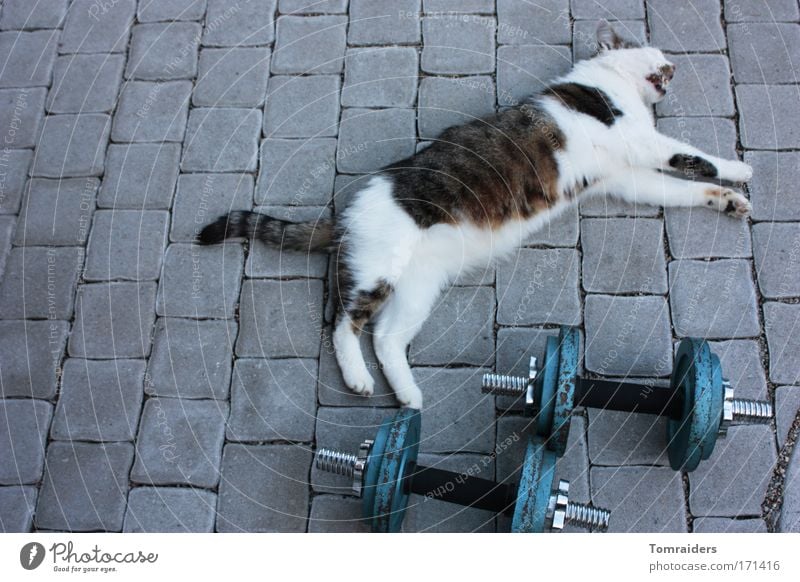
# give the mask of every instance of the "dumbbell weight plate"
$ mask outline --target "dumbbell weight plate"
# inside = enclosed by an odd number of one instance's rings
[[[580,337],[578,329],[562,326],[559,333],[559,361],[558,376],[553,414],[552,435],[548,440],[548,448],[553,451],[559,456],[563,456],[566,450],[571,416],[574,406],[574,399],[578,369]]]
[[[702,459],[707,459],[713,450],[716,440],[721,417],[724,395],[720,362],[717,356],[712,353],[707,343],[701,339],[688,338],[683,340],[679,346],[671,379],[671,389],[681,391],[683,402],[683,411],[680,419],[670,419],[667,426],[668,454],[671,466],[675,470],[694,471]]]
[[[524,461],[521,471],[511,531],[515,533],[541,533],[545,532],[547,510],[552,490],[552,484],[555,476],[556,454],[546,448],[541,440],[531,438],[528,443]]]
[[[558,374],[559,360],[558,339],[555,337],[547,337],[544,364],[539,385],[542,391],[538,396],[539,404],[539,409],[537,413],[536,426],[536,430],[538,435],[544,438],[549,436],[553,421],[553,416],[555,405],[555,396]]]
[[[374,532],[399,532],[409,500],[409,495],[403,491],[403,477],[409,464],[416,462],[418,454],[421,424],[419,410],[404,409],[384,421],[377,433],[368,461],[362,505],[363,514],[370,524]]]

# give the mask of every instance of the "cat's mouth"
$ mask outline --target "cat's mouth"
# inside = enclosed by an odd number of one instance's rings
[[[648,75],[647,79],[654,87],[658,93],[662,96],[666,94],[667,87],[674,76],[675,66],[673,65],[665,65],[660,68],[658,72]]]

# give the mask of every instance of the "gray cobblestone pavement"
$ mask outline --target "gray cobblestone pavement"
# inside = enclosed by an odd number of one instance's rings
[[[329,261],[234,243],[203,249],[190,244],[201,225],[229,210],[255,208],[290,219],[307,220],[339,213],[364,174],[410,154],[445,127],[514,103],[592,53],[597,19],[608,18],[628,36],[652,41],[680,64],[669,97],[656,108],[660,130],[726,157],[741,157],[756,169],[748,189],[755,211],[744,224],[705,210],[638,207],[610,200],[586,201],[534,235],[511,259],[487,272],[465,275],[443,297],[409,351],[424,397],[422,460],[455,471],[480,465],[484,478],[514,479],[522,459],[522,436],[529,423],[510,401],[482,396],[478,381],[485,370],[521,373],[559,323],[582,326],[583,366],[588,372],[665,383],[678,339],[693,335],[708,337],[742,396],[771,399],[778,409],[775,425],[734,428],[699,469],[688,476],[670,470],[664,451],[664,421],[598,410],[577,413],[558,474],[571,480],[575,498],[613,509],[613,531],[680,532],[800,531],[800,419],[800,203],[800,124],[797,68],[800,63],[800,12],[796,0],[739,2],[732,0],[137,0],[1,0],[0,5],[0,413],[0,531],[363,531],[358,502],[338,478],[312,468],[313,451],[321,445],[352,449],[398,406],[379,371],[375,397],[356,398],[345,389],[332,353]],[[408,531],[508,531],[508,518],[414,497],[403,528]],[[366,360],[375,365],[375,354],[365,337]]]

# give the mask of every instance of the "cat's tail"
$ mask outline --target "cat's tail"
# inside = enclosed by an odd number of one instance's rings
[[[233,211],[204,227],[197,238],[198,244],[207,245],[219,243],[228,238],[241,237],[258,240],[283,249],[309,252],[316,251],[331,251],[334,245],[334,229],[332,221],[323,219],[296,223],[278,219],[259,213],[248,211]]]

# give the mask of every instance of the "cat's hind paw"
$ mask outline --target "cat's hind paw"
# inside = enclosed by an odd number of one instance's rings
[[[722,187],[713,187],[706,190],[707,201],[707,205],[711,207],[717,206],[718,210],[729,216],[742,219],[750,215],[752,208],[750,201],[742,194],[731,189]]]
[[[422,407],[422,403],[423,399],[421,390],[415,386],[396,392],[396,396],[398,400],[403,406],[405,408],[420,410]]]
[[[747,182],[752,178],[753,170],[749,164],[736,160],[732,160],[726,162],[723,166],[719,168],[719,178],[732,182],[741,183]]]
[[[373,378],[366,369],[360,371],[344,370],[342,372],[345,383],[352,392],[363,396],[371,396],[374,391],[374,386],[375,382]]]

